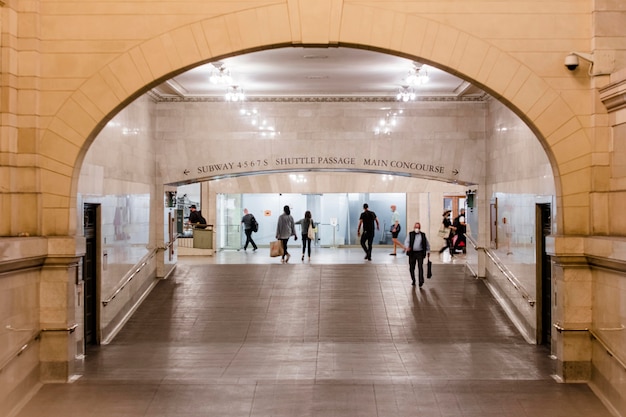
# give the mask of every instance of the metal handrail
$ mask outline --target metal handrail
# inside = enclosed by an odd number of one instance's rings
[[[622,368],[626,369],[626,363],[617,356],[614,352],[592,329],[586,328],[566,328],[562,327],[559,323],[553,323],[553,327],[560,333],[565,332],[588,332],[592,338],[596,340],[603,347],[607,354],[611,356],[616,362],[622,366]],[[619,328],[613,329],[611,330],[622,330],[623,327]]]
[[[130,282],[143,268],[146,264],[147,266],[147,261],[145,261],[131,274],[128,277],[114,292],[112,295],[105,300],[102,301],[103,306],[106,307]]]
[[[28,349],[34,341],[37,341],[41,339],[41,334],[45,332],[64,332],[73,333],[77,328],[79,324],[72,324],[74,325],[64,328],[43,328],[35,332],[33,329],[22,329],[14,328],[9,325],[5,327],[9,330],[22,332],[25,331],[31,331],[32,333],[29,339],[14,353],[7,358],[0,366],[0,372],[1,374],[4,370],[13,360],[22,355],[22,353]]]
[[[560,333],[565,332],[589,332],[591,331],[587,328],[566,328],[562,327],[559,323],[553,323],[553,327]]]
[[[514,275],[494,256],[490,250],[485,248],[484,250],[487,255],[498,268],[501,272],[513,286],[522,296],[522,298],[526,299],[530,306],[534,306],[537,302],[531,298],[531,297]]]
[[[74,325],[64,328],[43,328],[39,331],[42,332],[67,332],[71,334],[72,333],[77,329],[78,325],[79,324],[74,324]]]
[[[106,307],[132,280],[143,268],[145,266],[148,264],[148,260],[155,256],[157,252],[152,252],[149,256],[147,260],[145,261],[131,274],[124,281],[114,292],[113,294],[106,299],[102,301],[103,306]]]
[[[22,355],[22,353],[30,347],[33,342],[40,339],[41,331],[35,331],[31,336],[26,343],[25,343],[14,353],[7,358],[0,366],[0,372],[1,374],[4,370],[13,360]]]
[[[619,358],[598,336],[594,331],[590,329],[589,332],[593,338],[599,342],[600,344],[610,356],[616,360],[622,367],[622,368],[626,369],[626,363]]]

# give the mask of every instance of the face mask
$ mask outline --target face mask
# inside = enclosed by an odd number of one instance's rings
[[[420,228],[416,228],[414,229],[416,233],[419,233],[420,232]]]

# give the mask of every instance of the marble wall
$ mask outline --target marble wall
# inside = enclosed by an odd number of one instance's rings
[[[537,288],[536,251],[537,243],[536,204],[549,204],[551,208],[552,233],[557,233],[555,218],[556,208],[556,193],[554,177],[551,166],[545,151],[532,131],[514,114],[500,102],[492,99],[486,119],[487,153],[485,193],[485,201],[483,222],[496,222],[495,237],[488,227],[483,228],[483,240],[488,243],[485,270],[488,283],[501,300],[520,329],[530,342],[537,339],[538,306],[541,300],[540,289]],[[491,218],[488,205],[493,203],[497,208],[496,218]],[[473,262],[478,270],[477,257]]]
[[[145,95],[128,106],[109,122],[98,135],[85,157],[79,181],[78,208],[86,203],[99,204],[98,241],[98,285],[100,340],[106,341],[110,338],[141,297],[153,284],[156,273],[157,261],[155,223],[163,223],[163,197],[157,198],[155,161],[156,153],[154,145],[155,103]],[[79,217],[79,224],[82,231],[82,223]]]
[[[481,183],[484,178],[484,125],[486,104],[482,102],[420,101],[405,103],[355,100],[301,101],[278,100],[269,102],[248,102],[241,104],[218,102],[158,102],[156,135],[161,152],[156,158],[165,183],[198,181],[238,174],[317,169],[373,171],[392,174],[398,174],[458,183]],[[380,120],[390,111],[398,111],[397,123],[388,135],[376,134]],[[259,129],[259,125],[272,125],[274,135],[268,135],[266,130]]]

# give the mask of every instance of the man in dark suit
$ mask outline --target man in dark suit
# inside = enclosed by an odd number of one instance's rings
[[[418,269],[418,280],[420,289],[424,283],[424,273],[423,264],[426,257],[430,258],[430,245],[428,240],[423,232],[421,232],[421,224],[417,221],[414,226],[414,230],[407,234],[404,244],[406,252],[409,257],[409,268],[413,286],[416,286],[415,269],[417,263]]]

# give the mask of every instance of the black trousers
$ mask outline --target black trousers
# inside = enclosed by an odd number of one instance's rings
[[[285,239],[279,239],[282,243],[284,252],[282,258],[283,260],[287,254],[288,256],[289,254],[287,250],[288,242],[289,238]]]
[[[417,264],[418,270],[418,278],[419,286],[422,286],[424,283],[424,271],[423,266],[424,260],[426,255],[424,251],[412,251],[408,253],[409,261],[409,269],[411,278],[414,285],[416,281],[415,270]]]
[[[360,241],[362,247],[366,254],[366,258],[371,260],[372,246],[374,238],[374,234],[373,230],[372,232],[363,231]]]
[[[307,248],[308,246],[308,257],[312,256],[311,255],[311,248],[312,240],[308,238],[308,234],[303,234],[301,235],[302,239],[302,254],[304,255]]]
[[[257,247],[257,246],[252,237],[253,230],[251,229],[245,229],[246,241],[244,245],[244,250],[247,249],[249,242],[256,251]]]

